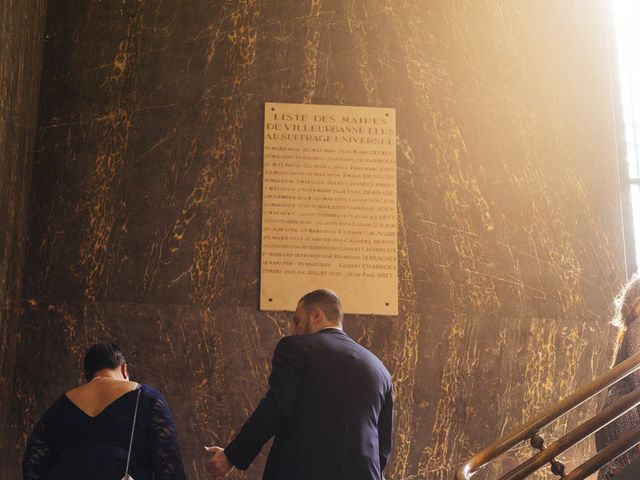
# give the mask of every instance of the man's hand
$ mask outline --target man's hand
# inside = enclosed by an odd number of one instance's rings
[[[205,467],[210,476],[214,479],[226,476],[234,467],[227,458],[222,448],[215,446],[210,447],[204,447],[206,451],[213,454],[211,458],[205,462]]]

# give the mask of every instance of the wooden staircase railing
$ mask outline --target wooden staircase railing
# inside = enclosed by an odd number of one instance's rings
[[[565,480],[581,480],[596,472],[607,463],[640,443],[640,427],[609,446],[567,474],[564,465],[555,458],[560,454],[617,418],[640,404],[640,389],[634,391],[612,404],[547,447],[544,444],[544,439],[539,433],[540,429],[551,423],[631,373],[640,369],[640,353],[624,361],[596,379],[541,413],[536,417],[490,444],[468,460],[457,472],[455,480],[468,480],[483,467],[522,441],[529,440],[538,453],[500,477],[499,480],[521,480],[549,463],[554,474]]]

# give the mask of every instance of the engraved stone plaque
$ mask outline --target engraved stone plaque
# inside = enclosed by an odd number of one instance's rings
[[[328,288],[335,291],[342,300],[345,313],[398,315],[396,146],[395,109],[389,108],[266,103],[264,127],[264,162],[260,310],[294,310],[301,295],[318,288]]]

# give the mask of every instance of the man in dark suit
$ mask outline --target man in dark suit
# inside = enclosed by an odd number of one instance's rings
[[[302,297],[293,316],[293,336],[284,337],[277,345],[274,353],[268,391],[236,437],[226,448],[206,447],[213,455],[206,463],[206,468],[213,478],[224,476],[234,467],[244,470],[249,466],[269,439],[275,436],[264,471],[263,480],[380,480],[391,451],[392,423],[392,384],[390,374],[378,358],[345,334],[342,329],[343,314],[339,298],[330,290],[316,290]]]

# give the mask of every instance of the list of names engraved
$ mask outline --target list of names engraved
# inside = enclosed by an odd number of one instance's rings
[[[345,313],[357,313],[397,315],[398,304],[397,251],[397,209],[395,109],[385,108],[333,106],[297,104],[265,103],[263,201],[260,306],[262,310],[293,310],[300,296],[317,288],[331,288],[341,297]]]

